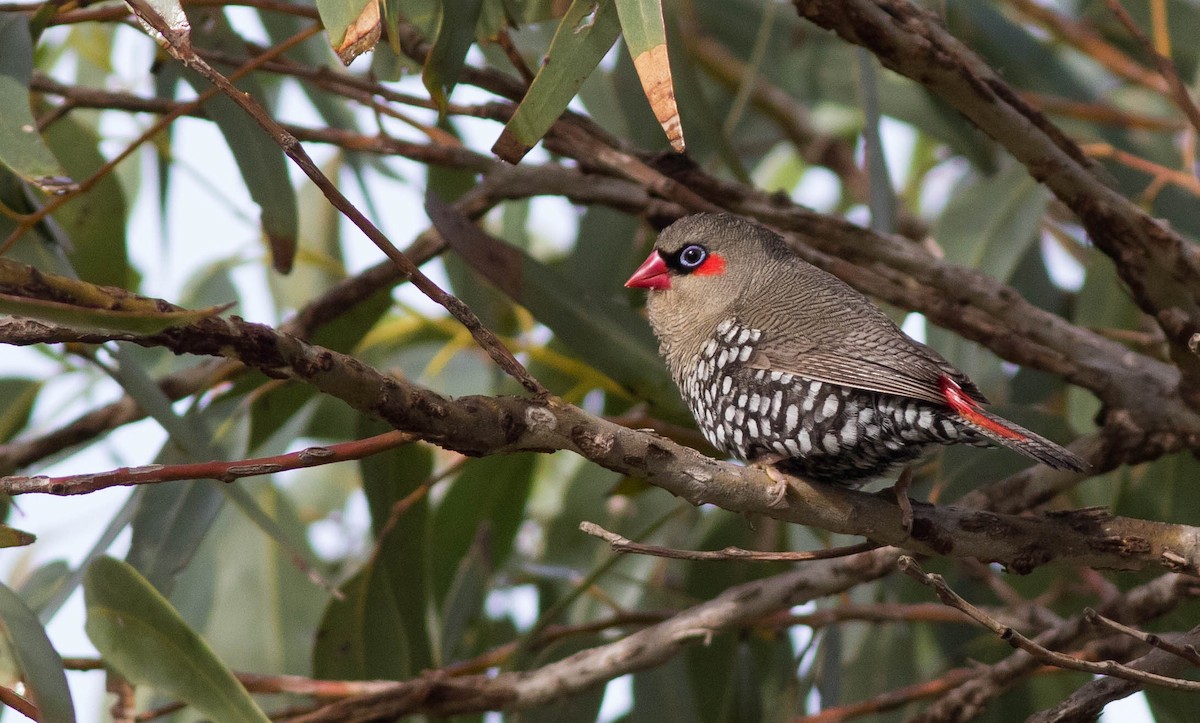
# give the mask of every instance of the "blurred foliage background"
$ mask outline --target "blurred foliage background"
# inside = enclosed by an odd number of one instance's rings
[[[553,393],[590,411],[701,444],[659,360],[636,294],[620,286],[653,242],[652,206],[581,201],[588,189],[554,182],[556,169],[584,169],[598,194],[608,167],[561,132],[511,169],[491,149],[519,158],[569,106],[577,123],[632,158],[670,166],[671,145],[645,96],[633,58],[665,38],[689,163],[718,178],[912,240],[952,263],[985,271],[1040,307],[1161,359],[1162,333],[1128,298],[1108,259],[1090,246],[1075,217],[1001,148],[939,98],[773,0],[626,1],[619,19],[611,2],[386,0],[377,7],[345,0],[185,2],[194,48],[226,75],[321,21],[326,27],[256,66],[238,83],[303,142],[351,200],[481,318]],[[253,699],[230,696],[229,671],[343,681],[406,680],[423,671],[529,670],[666,618],[733,585],[786,570],[784,563],[676,561],[614,554],[577,528],[586,519],[634,539],[680,548],[813,549],[850,541],[818,531],[691,505],[566,453],[469,458],[414,442],[358,460],[237,481],[176,481],[107,494],[87,536],[58,528],[71,552],[47,557],[38,546],[10,549],[0,611],[7,636],[4,684],[37,700],[43,720],[72,720],[63,669],[89,666],[54,654],[41,629],[85,586],[86,616],[60,616],[54,644],[76,651],[84,628],[107,662],[138,686],[115,685],[121,712],[154,710],[181,699],[191,707],[161,717],[245,720],[314,705],[278,680]],[[158,48],[120,3],[0,3],[0,234],[8,260],[196,308],[222,305],[448,395],[519,393],[459,324],[405,284],[245,113],[221,95],[185,108],[209,83]],[[0,351],[0,474],[92,473],[124,465],[248,459],[367,438],[388,430],[311,387],[233,365],[132,346],[63,345]],[[866,700],[1010,654],[985,630],[924,616],[929,592],[892,575],[711,641],[609,687],[607,721],[785,720]],[[1114,188],[1190,239],[1200,234],[1195,133],[1140,45],[1103,1],[945,0],[927,4],[957,36],[1098,161]],[[1056,376],[1004,362],[991,351],[896,307],[888,311],[973,377],[1003,415],[1062,441],[1096,429],[1097,399]],[[951,560],[929,560],[969,600],[1017,616],[1025,600],[1062,617],[1152,576],[1050,568],[1020,578]],[[1195,458],[1183,453],[1099,475],[1060,498],[1060,507],[1103,505],[1122,515],[1185,523],[1198,521]],[[1200,4],[1131,1],[1124,6],[1194,89],[1200,44]],[[919,493],[948,501],[1024,466],[1016,455],[949,449],[919,472]],[[508,247],[502,256],[447,252],[421,209],[426,191],[459,204]],[[1083,674],[1040,671],[1001,694],[977,720],[1018,720],[1064,698],[1088,679]],[[606,691],[601,686],[546,707],[504,714],[509,720],[596,720]],[[1148,706],[1158,721],[1192,720],[1196,698],[1150,690]],[[34,529],[59,500],[6,504],[13,526]],[[1193,601],[1150,623],[1163,631],[1192,627],[1200,610]],[[816,615],[846,606],[899,611],[890,622]],[[74,697],[74,717],[88,721],[106,716],[94,696]],[[925,704],[916,694],[895,711],[866,710],[878,720],[902,720]],[[172,659],[134,642],[159,635],[184,652]],[[105,672],[70,673],[75,691]],[[371,48],[344,69],[330,46],[347,56]]]

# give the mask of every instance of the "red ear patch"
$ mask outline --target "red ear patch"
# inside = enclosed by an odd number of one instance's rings
[[[726,263],[724,258],[718,254],[714,253],[710,253],[703,263],[691,273],[696,276],[715,275],[720,275],[724,273],[726,268]]]

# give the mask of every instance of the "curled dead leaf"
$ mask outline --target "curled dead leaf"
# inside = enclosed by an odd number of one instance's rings
[[[361,54],[373,49],[381,36],[381,27],[380,12],[378,0],[367,0],[360,13],[353,23],[347,27],[341,43],[334,49],[341,62],[347,66]]]
[[[666,44],[660,44],[638,55],[634,60],[635,68],[641,81],[646,96],[658,121],[662,127],[675,151],[681,153],[685,151],[683,132],[676,102]]]

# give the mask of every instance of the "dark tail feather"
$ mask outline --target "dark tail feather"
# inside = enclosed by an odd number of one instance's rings
[[[959,414],[959,421],[962,425],[970,428],[998,444],[1007,447],[1056,469],[1082,472],[1090,466],[1079,456],[1055,443],[1010,421],[1004,419],[981,408],[974,408],[969,416]]]

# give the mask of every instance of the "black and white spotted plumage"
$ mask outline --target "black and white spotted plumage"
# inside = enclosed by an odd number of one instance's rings
[[[717,448],[743,461],[769,461],[813,481],[860,484],[920,458],[933,444],[1003,445],[1057,468],[1082,469],[1084,462],[1069,451],[981,408],[986,400],[972,382],[932,349],[909,338],[869,300],[834,277],[796,257],[777,234],[735,216],[702,214],[684,218],[661,233],[653,253],[626,285],[650,289],[649,316],[669,368],[702,433]]]
[[[986,446],[988,439],[970,429],[960,429],[953,417],[929,402],[818,381],[783,372],[753,367],[750,363],[763,333],[730,319],[719,324],[713,336],[702,346],[694,364],[682,366],[676,381],[702,433],[713,446],[738,459],[752,462],[764,459],[778,461],[787,470],[813,481],[855,484],[881,476],[922,456],[930,445],[963,442]]]

